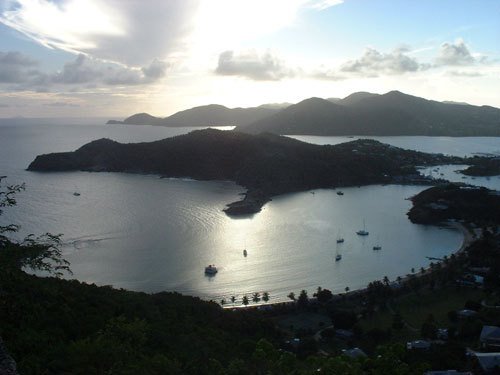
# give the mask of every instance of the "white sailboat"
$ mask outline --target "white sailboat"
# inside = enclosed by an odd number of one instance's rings
[[[363,229],[361,230],[359,230],[355,233],[362,236],[370,235],[369,234],[368,230],[367,232],[366,229],[365,220],[363,220]]]

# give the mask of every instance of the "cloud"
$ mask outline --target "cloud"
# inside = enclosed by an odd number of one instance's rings
[[[61,0],[56,2],[49,0],[12,0],[3,5],[0,15],[0,21],[48,47],[55,48],[75,53],[82,53],[100,59],[116,62],[135,67],[144,66],[157,58],[162,60],[179,49],[192,28],[192,14],[197,10],[198,0],[145,1],[141,0]]]
[[[323,10],[343,3],[345,1],[343,0],[316,0],[314,1],[310,1],[310,7],[319,10]]]
[[[34,68],[39,63],[29,57],[18,52],[0,52],[0,84],[9,84],[8,89],[19,91],[19,90],[48,91],[55,86],[68,86],[75,87],[92,85],[101,86],[113,86],[118,85],[127,86],[151,84],[163,78],[166,74],[168,66],[166,62],[156,59],[143,68],[131,68],[113,63],[108,63],[80,54],[72,61],[66,63],[60,71],[48,73],[42,72]]]
[[[372,48],[367,48],[362,56],[357,59],[348,61],[339,68],[341,72],[364,76],[367,77],[376,77],[380,75],[398,75],[410,72],[414,72],[427,69],[428,65],[419,64],[416,59],[407,55],[408,49],[404,48],[398,48],[389,53],[382,53]]]
[[[218,66],[215,70],[216,74],[228,76],[238,76],[260,81],[271,80],[277,80],[294,75],[293,71],[287,68],[281,60],[271,54],[269,51],[260,55],[254,51],[250,51],[237,54],[233,51],[229,50],[219,54]]]
[[[457,77],[469,77],[471,78],[485,76],[482,73],[473,71],[448,71],[446,74],[450,76]]]
[[[80,105],[74,103],[66,102],[62,102],[58,101],[58,102],[45,103],[44,105],[46,106],[53,107],[80,107]]]
[[[15,51],[4,52],[0,51],[0,83],[8,84],[17,83],[22,83],[30,81],[38,77],[41,74],[34,68],[37,64],[37,61],[19,52]]]
[[[453,66],[468,65],[474,64],[475,60],[463,40],[459,39],[454,43],[443,43],[440,48],[439,53],[436,59],[437,65],[449,65]]]

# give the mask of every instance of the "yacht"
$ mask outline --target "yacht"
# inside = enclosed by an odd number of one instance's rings
[[[218,271],[216,266],[214,265],[209,265],[205,267],[205,274],[210,275],[215,275]]]
[[[345,194],[341,191],[338,191],[336,194],[340,196]]]
[[[76,196],[80,196],[81,194],[77,192],[74,192],[73,195]]]
[[[368,233],[370,232],[366,231],[365,222],[363,219],[363,229],[357,231],[356,234],[360,235],[361,236],[365,236],[370,234]]]
[[[338,243],[344,243],[344,238],[340,237],[335,241]]]
[[[335,261],[340,261],[342,257],[341,254],[337,254],[335,258]]]
[[[374,247],[373,245],[373,250],[381,250],[382,247],[379,245],[375,245]]]

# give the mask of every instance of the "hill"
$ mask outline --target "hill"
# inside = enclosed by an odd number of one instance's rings
[[[364,93],[355,93],[337,102],[316,98],[311,98],[290,106],[272,116],[264,118],[246,126],[239,126],[237,130],[250,133],[258,133],[264,131],[278,134],[301,135],[361,135],[384,136],[409,135],[444,136],[500,136],[500,109],[492,107],[445,103],[429,100],[396,91],[392,91],[383,95]]]
[[[136,114],[129,117],[122,121],[110,120],[106,123],[111,124],[150,125],[174,127],[196,127],[219,126],[235,126],[239,125],[243,126],[262,119],[278,112],[287,105],[285,104],[273,104],[247,108],[235,108],[231,109],[221,105],[212,104],[210,105],[200,106],[178,112],[168,117],[164,118],[155,117],[145,113]]]
[[[370,140],[359,140],[333,146],[318,146],[271,134],[248,135],[244,133],[206,129],[192,132],[188,134],[148,143],[123,144],[107,139],[90,142],[74,152],[57,153],[37,156],[27,169],[34,171],[64,171],[77,170],[159,174],[168,177],[188,177],[201,180],[229,180],[247,188],[248,192],[244,201],[232,203],[226,212],[230,214],[245,214],[257,212],[272,196],[295,191],[302,191],[317,188],[325,188],[403,181],[405,176],[419,175],[414,166],[419,165],[460,162],[462,159],[405,150]]]

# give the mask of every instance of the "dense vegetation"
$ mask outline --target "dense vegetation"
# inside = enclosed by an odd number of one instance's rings
[[[461,184],[447,184],[434,187],[426,190],[418,194],[412,198],[413,206],[408,214],[409,217],[412,222],[420,223],[435,224],[449,219],[462,220],[466,222],[473,223],[483,226],[500,223],[500,194],[496,191],[494,191],[484,188],[468,186]]]
[[[253,199],[249,207],[256,212],[271,196],[291,192],[311,189],[393,182],[395,176],[418,175],[415,166],[420,165],[460,162],[462,159],[405,150],[370,140],[358,140],[333,146],[329,145],[322,146],[305,143],[285,137],[269,134],[252,135],[241,133],[207,129],[192,132],[188,134],[149,143],[123,144],[105,139],[94,141],[73,152],[51,154],[38,156],[27,169],[38,171],[51,171],[74,170],[127,172],[136,173],[154,173],[169,177],[189,177],[201,180],[232,180],[250,190],[248,196]]]

